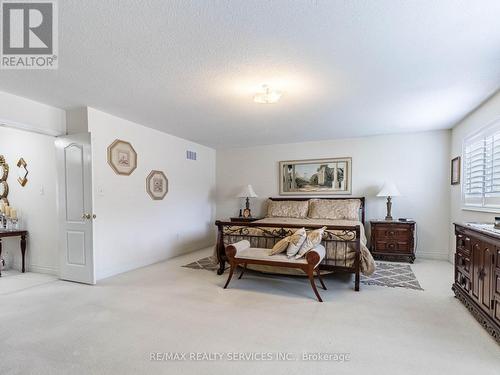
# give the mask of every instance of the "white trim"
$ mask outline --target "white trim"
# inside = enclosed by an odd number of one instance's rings
[[[444,252],[440,251],[418,251],[417,249],[416,254],[416,258],[419,259],[423,259],[442,260],[449,261],[449,253],[448,251]]]
[[[492,208],[485,206],[484,207],[480,206],[463,206],[462,205],[461,210],[466,211],[480,212],[491,213],[500,213],[500,208]]]
[[[25,271],[28,272],[33,272],[38,273],[49,274],[57,276],[59,276],[59,272],[56,266],[48,266],[29,264],[26,261],[25,267]],[[13,261],[12,268],[17,270],[21,273],[21,263],[17,261]]]
[[[2,119],[0,119],[0,127],[4,127],[9,128],[36,133],[39,134],[55,137],[60,136],[65,134],[58,131],[44,129],[34,126],[13,121]]]

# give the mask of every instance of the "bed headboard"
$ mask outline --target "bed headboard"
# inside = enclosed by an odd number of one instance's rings
[[[269,197],[269,200],[276,201],[306,201],[312,199],[338,200],[355,199],[360,200],[361,204],[360,205],[360,214],[361,220],[360,220],[364,225],[365,223],[365,197]]]

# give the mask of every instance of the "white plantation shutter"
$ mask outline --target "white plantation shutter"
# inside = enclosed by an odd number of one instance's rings
[[[463,190],[463,204],[468,207],[484,208],[489,209],[500,209],[500,124],[497,123],[496,126],[470,139],[465,141],[464,146]]]

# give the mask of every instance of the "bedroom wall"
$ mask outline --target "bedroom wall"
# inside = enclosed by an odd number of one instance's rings
[[[0,92],[0,148],[0,155],[4,155],[10,167],[10,171],[8,179],[10,204],[18,209],[24,225],[29,231],[26,260],[29,271],[53,274],[58,274],[58,266],[56,192],[56,171],[54,141],[53,136],[39,134],[32,131],[54,135],[65,133],[65,114],[63,110],[4,92]],[[21,264],[21,258],[18,238],[2,239],[3,247],[3,253],[9,263],[15,268],[20,270]],[[23,187],[17,182],[17,171],[16,162],[22,157],[27,161],[29,173],[27,186]]]
[[[450,130],[397,135],[390,135],[290,144],[221,150],[217,150],[217,218],[222,219],[237,215],[240,207],[244,204],[243,199],[234,198],[245,184],[252,184],[259,198],[252,201],[253,214],[262,215],[266,197],[278,195],[278,162],[284,160],[308,159],[351,156],[353,160],[353,196],[367,196],[366,220],[385,217],[386,207],[384,198],[377,198],[376,194],[385,180],[393,180],[403,195],[393,199],[393,217],[413,217],[417,222],[418,247],[417,257],[447,259],[449,252],[448,232],[450,215],[449,180]]]
[[[166,134],[114,116],[89,108],[88,113],[88,123],[92,139],[93,179],[94,210],[97,217],[94,223],[94,239],[96,278],[100,279],[208,246],[215,242],[213,224],[215,217],[215,150],[183,139]],[[119,176],[107,165],[107,147],[117,138],[131,142],[138,155],[138,166],[131,176]],[[169,179],[169,192],[163,201],[153,201],[147,194],[145,188],[145,179],[152,169],[163,170]],[[186,160],[186,150],[196,151],[198,161]]]
[[[451,147],[450,160],[457,156],[462,156],[462,145],[465,138],[477,132],[490,124],[494,121],[500,119],[500,91],[492,96],[479,107],[452,129],[451,136]],[[455,251],[455,240],[453,223],[458,222],[474,221],[493,222],[494,218],[497,214],[490,212],[484,212],[465,210],[461,209],[461,185],[451,186],[451,204],[451,220],[449,225],[450,241],[450,260],[453,259]]]

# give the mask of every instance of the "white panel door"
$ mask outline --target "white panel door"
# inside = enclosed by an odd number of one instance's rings
[[[91,151],[90,133],[84,133],[62,137],[58,137],[55,142],[57,155],[58,183],[59,237],[60,265],[60,279],[90,284],[95,284],[93,244],[93,221],[95,217],[92,210]]]

